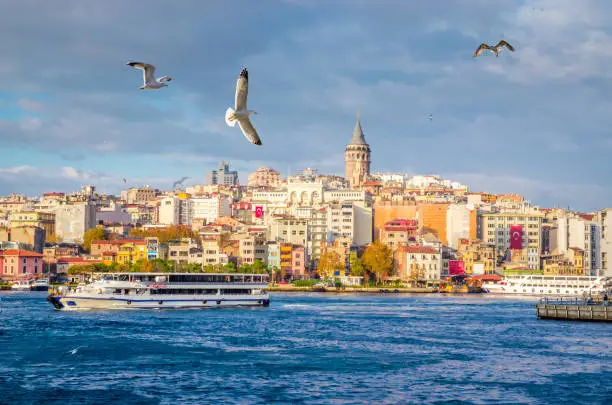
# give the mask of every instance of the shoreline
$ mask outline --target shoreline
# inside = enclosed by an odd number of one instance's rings
[[[311,287],[281,287],[278,286],[274,287],[269,287],[264,290],[268,292],[309,292],[332,293],[336,294],[347,293],[374,293],[378,294],[385,293],[383,294],[404,293],[418,293],[425,294],[438,293],[438,290],[434,288],[420,288],[416,287],[410,288],[361,288],[347,287],[338,289],[334,287],[315,288]],[[386,290],[383,292],[380,290]]]

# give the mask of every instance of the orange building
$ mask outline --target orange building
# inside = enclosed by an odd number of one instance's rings
[[[418,205],[418,215],[419,223],[422,232],[429,232],[433,234],[441,241],[443,245],[447,245],[447,211],[450,204],[448,203],[424,203]]]
[[[416,219],[417,213],[417,206],[415,201],[411,200],[404,200],[392,201],[387,200],[383,201],[378,201],[374,203],[374,240],[375,240],[380,238],[380,230],[384,227],[386,223],[391,221],[397,218]]]

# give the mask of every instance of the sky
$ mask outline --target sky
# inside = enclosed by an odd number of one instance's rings
[[[0,0],[0,173],[0,195],[20,193],[32,196],[51,191],[74,191],[93,183],[99,192],[118,193],[126,177],[128,186],[148,185],[168,190],[176,179],[189,175],[185,185],[202,184],[207,172],[224,160],[241,173],[241,181],[259,166],[273,167],[285,175],[310,166],[324,173],[344,175],[344,150],[352,135],[357,110],[372,153],[372,171],[438,175],[464,183],[473,191],[521,194],[537,205],[590,211],[612,206],[612,68],[612,2],[605,0],[444,0],[439,2],[374,0],[226,0],[222,1],[108,0]],[[242,67],[249,68],[249,107],[259,113],[251,118],[263,142],[262,148],[249,143],[238,128],[225,125],[224,110],[233,105],[236,80]],[[157,74],[173,76],[169,86],[156,91],[141,91],[142,72],[125,65],[131,60],[156,64]],[[496,44],[501,38],[511,43],[517,51],[472,58],[472,54],[481,42]]]

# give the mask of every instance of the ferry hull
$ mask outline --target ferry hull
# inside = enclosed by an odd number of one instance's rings
[[[107,297],[101,298],[95,297],[73,296],[60,296],[48,295],[47,300],[58,310],[122,309],[191,309],[206,308],[247,307],[268,307],[270,302],[269,295],[252,296],[220,297],[214,296],[192,299],[172,297],[156,297],[156,299],[132,299],[112,297]]]

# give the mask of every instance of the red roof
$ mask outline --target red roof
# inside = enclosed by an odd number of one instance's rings
[[[430,247],[416,246],[404,246],[401,248],[403,252],[408,253],[424,253],[435,254],[439,254],[440,252]]]
[[[145,244],[146,242],[145,240],[141,239],[124,239],[122,240],[95,240],[91,242],[92,245],[96,244],[105,245],[121,245],[127,243],[141,244]]]
[[[591,221],[593,219],[594,215],[590,214],[580,214],[579,217],[585,220]]]
[[[34,257],[43,257],[43,255],[36,252],[20,249],[6,249],[8,250],[0,251],[0,255],[1,254],[5,256],[13,256]]]
[[[62,197],[65,196],[65,193],[59,192],[47,192],[49,193],[44,193],[43,196],[58,196]]]

